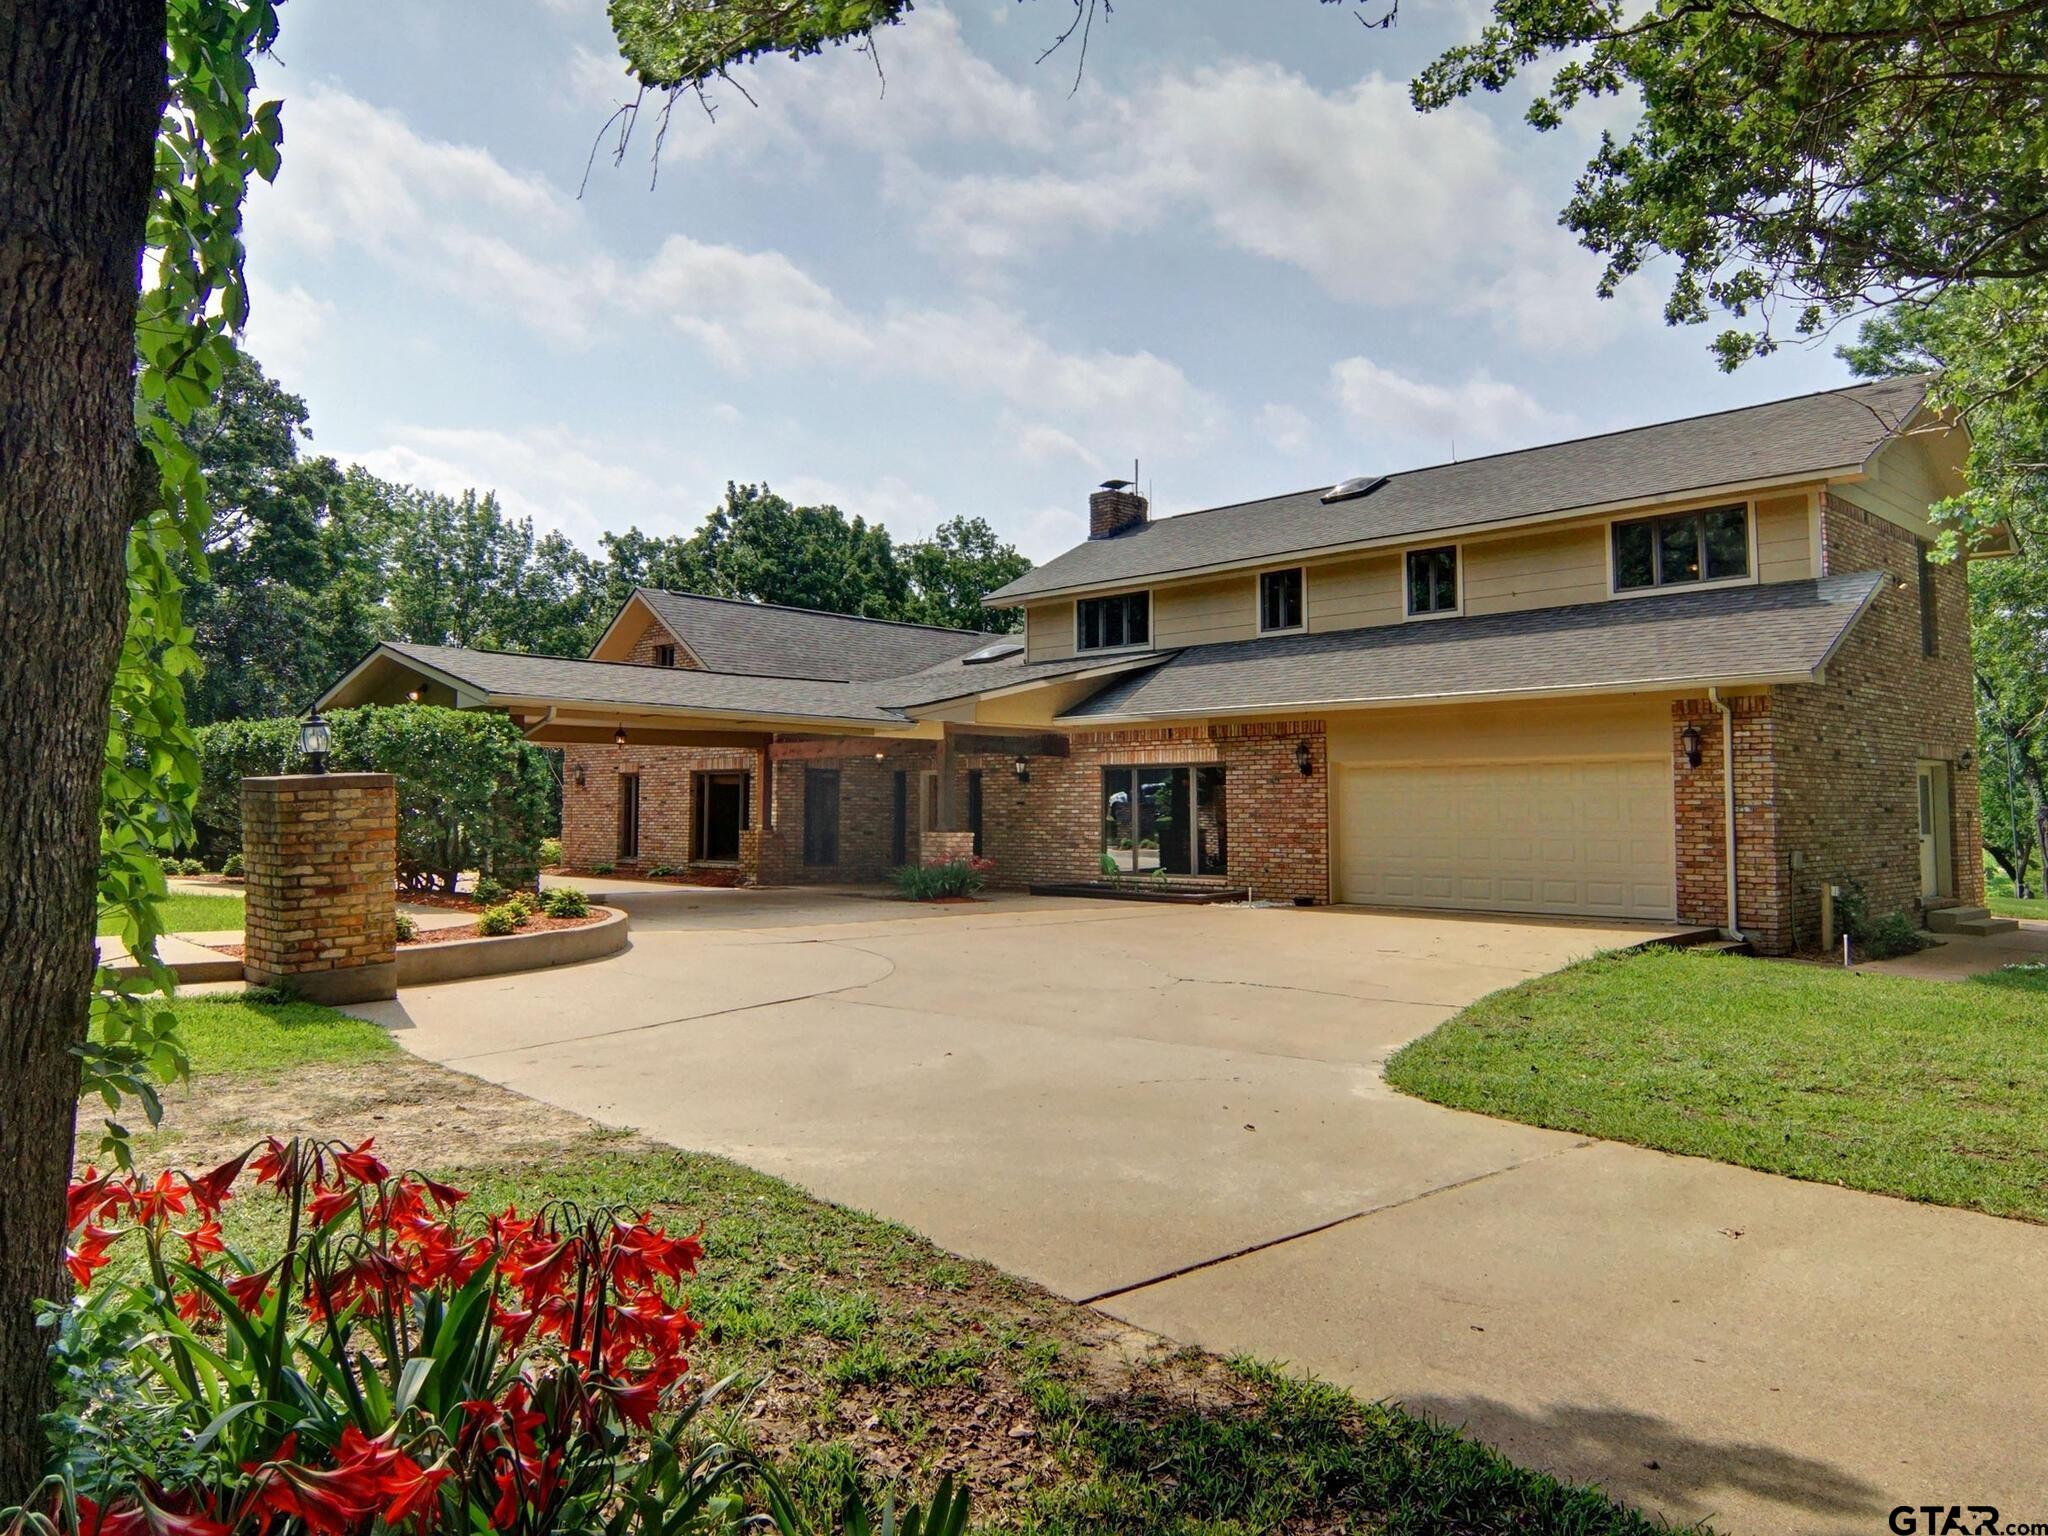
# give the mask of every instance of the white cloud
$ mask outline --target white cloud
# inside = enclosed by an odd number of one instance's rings
[[[670,478],[657,479],[644,467],[654,455],[648,443],[616,448],[590,440],[561,425],[522,430],[401,426],[379,447],[341,454],[381,476],[452,495],[468,490],[494,491],[509,516],[531,517],[538,529],[558,528],[584,547],[595,549],[600,533],[634,524],[660,532],[694,525],[716,498],[720,486],[709,480],[693,492],[679,491]]]
[[[775,491],[798,505],[833,505],[848,515],[885,525],[895,540],[908,541],[925,537],[948,515],[937,500],[897,476],[885,475],[864,486],[851,486],[838,482],[805,475],[792,475],[773,482]]]
[[[610,111],[635,98],[638,93],[638,85],[617,53],[605,53],[577,44],[572,49],[565,77],[567,99],[579,105]]]
[[[741,371],[756,361],[769,364],[858,358],[870,350],[870,338],[830,291],[778,252],[750,252],[676,235],[666,240],[644,269],[620,279],[611,296],[623,306],[663,315],[679,330],[699,341],[726,367]]]
[[[337,311],[332,302],[314,295],[295,282],[280,288],[252,274],[249,279],[250,315],[241,341],[273,377],[290,380],[304,372]]]
[[[1327,92],[1274,63],[1245,62],[1162,75],[1132,97],[1096,99],[1076,109],[1048,149],[1054,167],[942,178],[905,165],[893,167],[884,191],[918,218],[922,240],[970,269],[1019,260],[1062,241],[1118,235],[1181,240],[1192,218],[1227,246],[1302,270],[1338,299],[1381,307],[1433,304],[1486,317],[1503,333],[1532,346],[1595,345],[1614,330],[1592,294],[1597,268],[1555,224],[1553,210],[1533,193],[1490,118],[1474,106],[1459,105],[1425,116],[1413,111],[1403,82],[1372,74],[1349,88]]]
[[[1314,424],[1304,412],[1294,406],[1282,403],[1268,403],[1259,410],[1256,422],[1259,433],[1273,447],[1282,453],[1297,454],[1309,447],[1314,437]]]
[[[1482,368],[1451,386],[1405,376],[1363,357],[1352,357],[1332,366],[1332,382],[1339,403],[1354,432],[1363,439],[1408,450],[1419,463],[1450,456],[1453,445],[1458,456],[1496,448],[1524,445],[1569,433],[1576,424],[1571,416],[1550,411],[1523,389],[1497,379]]]

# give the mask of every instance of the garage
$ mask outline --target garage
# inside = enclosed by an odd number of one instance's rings
[[[1338,900],[1374,905],[1657,919],[1676,915],[1670,766],[1661,760],[1555,760],[1454,765],[1339,766],[1335,773]]]

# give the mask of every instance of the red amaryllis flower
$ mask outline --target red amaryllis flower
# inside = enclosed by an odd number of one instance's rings
[[[229,1528],[205,1513],[164,1508],[142,1499],[116,1507],[100,1505],[82,1496],[77,1499],[80,1536],[227,1536]]]
[[[418,1176],[419,1182],[439,1206],[444,1210],[450,1209],[455,1205],[468,1198],[467,1193],[447,1184],[422,1176]]]
[[[74,1229],[93,1216],[117,1209],[127,1193],[113,1175],[101,1175],[89,1164],[79,1179],[69,1185],[67,1193],[67,1229]]]
[[[180,1318],[189,1324],[196,1324],[204,1320],[218,1319],[219,1311],[204,1294],[195,1289],[175,1293],[174,1306]]]
[[[187,1177],[187,1187],[196,1204],[204,1211],[217,1212],[230,1193],[231,1187],[240,1174],[250,1154],[246,1151],[198,1178]]]
[[[226,1251],[219,1222],[210,1217],[190,1231],[171,1229],[186,1243],[190,1261],[195,1267],[203,1265],[206,1255]]]
[[[315,1536],[347,1536],[368,1522],[382,1504],[376,1478],[347,1467],[321,1472],[290,1462],[275,1462],[264,1465],[255,1493],[256,1508],[265,1514],[299,1518]]]
[[[229,1279],[224,1282],[224,1288],[242,1310],[248,1313],[259,1313],[269,1292],[269,1283],[275,1270],[275,1266],[254,1273]]]
[[[77,1287],[82,1290],[90,1286],[94,1273],[107,1264],[106,1250],[119,1233],[88,1223],[79,1231],[77,1241],[65,1248],[64,1263]]]
[[[167,1169],[160,1174],[153,1185],[135,1188],[132,1195],[137,1221],[145,1225],[153,1225],[171,1215],[181,1215],[185,1213],[188,1196],[187,1191]]]
[[[436,1495],[441,1484],[450,1476],[452,1468],[445,1462],[424,1469],[407,1456],[385,1471],[380,1480],[382,1491],[389,1501],[383,1513],[384,1524],[395,1529],[417,1516],[420,1531],[431,1529],[438,1510]]]
[[[256,1153],[250,1168],[259,1183],[284,1185],[294,1172],[292,1150],[287,1144],[274,1137],[269,1137],[261,1151]]]
[[[324,1225],[343,1211],[352,1208],[356,1202],[355,1192],[343,1186],[330,1187],[316,1186],[315,1192],[307,1207],[309,1215],[316,1224]]]
[[[642,1380],[629,1385],[623,1384],[608,1385],[602,1389],[621,1419],[641,1429],[647,1429],[660,1408],[662,1395],[662,1385],[653,1380]]]
[[[338,1171],[361,1183],[373,1183],[381,1181],[389,1175],[389,1168],[369,1151],[375,1141],[372,1136],[353,1149],[335,1154],[334,1161]]]

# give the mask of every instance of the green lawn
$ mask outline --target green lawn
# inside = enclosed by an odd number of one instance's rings
[[[1387,1077],[1406,1092],[1459,1108],[1809,1179],[2048,1222],[2048,967],[2016,967],[1965,983],[1843,973],[1824,967],[1665,950],[1601,957],[1486,997],[1391,1059]]]
[[[1987,908],[1995,915],[2017,918],[2048,921],[2048,901],[2037,897],[2021,900],[2014,896],[2014,881],[1987,858],[1986,865]],[[2029,881],[2038,889],[2038,867]]]
[[[224,1156],[296,1107],[334,1115],[332,1135],[369,1134],[396,1166],[424,1162],[471,1192],[470,1211],[534,1208],[549,1200],[624,1204],[687,1230],[704,1223],[707,1258],[691,1301],[704,1329],[692,1365],[706,1381],[735,1370],[757,1388],[730,1430],[775,1457],[820,1524],[848,1475],[930,1488],[942,1466],[965,1471],[974,1487],[976,1528],[1039,1536],[1249,1536],[1256,1532],[1644,1536],[1665,1529],[1589,1490],[1520,1468],[1451,1429],[1264,1366],[1149,1343],[1107,1318],[988,1267],[944,1254],[904,1227],[821,1202],[780,1181],[715,1157],[676,1153],[597,1127],[396,1051],[381,1029],[311,1006],[193,998],[177,1004],[199,1082],[172,1092],[166,1129],[144,1139],[142,1166]],[[253,1192],[227,1207],[228,1240],[258,1255],[278,1241],[278,1208]]]
[[[159,904],[163,930],[167,932],[200,932],[241,929],[244,924],[244,897],[240,894],[191,894],[172,892]],[[110,916],[101,916],[98,934],[107,935],[118,932],[118,921]]]

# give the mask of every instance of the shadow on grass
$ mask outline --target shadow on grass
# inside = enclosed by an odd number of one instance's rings
[[[1868,1518],[1874,1530],[1898,1499],[1854,1474],[1830,1463],[1756,1441],[1705,1439],[1654,1415],[1632,1410],[1559,1403],[1533,1412],[1486,1397],[1426,1397],[1409,1399],[1407,1408],[1484,1440],[1520,1462],[1565,1469],[1611,1490],[1615,1495],[1673,1507],[1710,1521],[1732,1494],[1773,1506],[1776,1517],[1767,1528],[1803,1529],[1800,1515]]]

